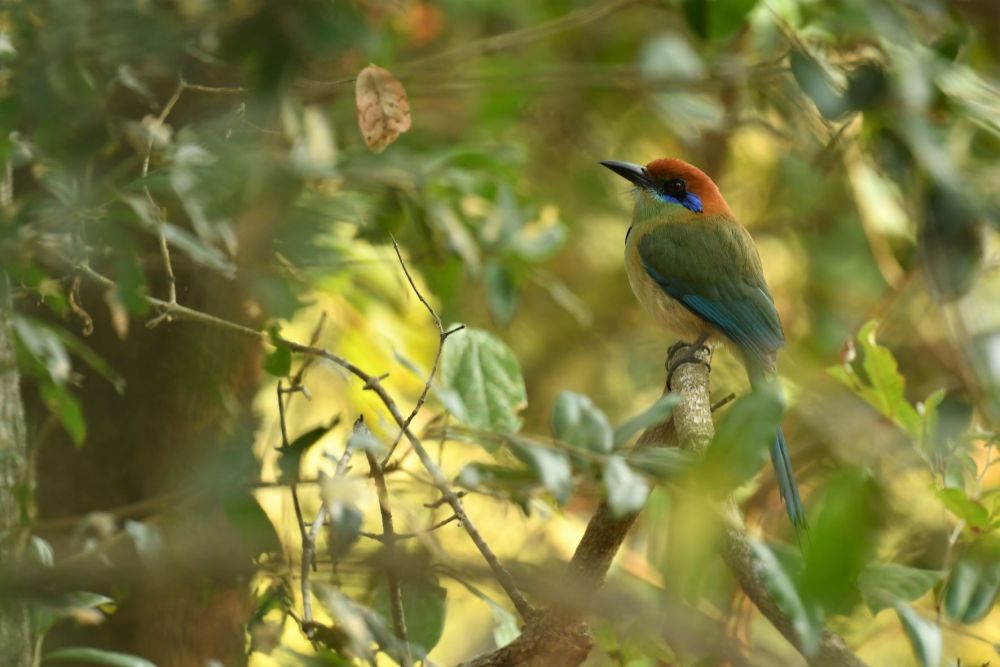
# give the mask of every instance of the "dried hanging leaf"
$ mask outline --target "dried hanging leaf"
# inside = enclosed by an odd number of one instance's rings
[[[387,70],[372,64],[361,70],[356,80],[356,99],[359,127],[367,147],[378,154],[397,139],[400,134],[407,131],[411,126],[410,109],[406,93],[401,83]]]

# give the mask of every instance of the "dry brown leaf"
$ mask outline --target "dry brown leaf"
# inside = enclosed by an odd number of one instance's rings
[[[405,90],[400,82],[386,69],[370,64],[361,71],[356,80],[356,99],[359,127],[367,147],[374,152],[381,152],[411,126],[410,108]]]

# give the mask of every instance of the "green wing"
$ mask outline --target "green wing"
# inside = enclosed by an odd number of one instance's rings
[[[719,328],[747,354],[769,367],[777,349],[784,345],[784,338],[778,314],[765,282],[758,254],[749,233],[736,223],[723,219],[707,219],[691,222],[662,224],[647,232],[638,242],[639,255],[643,267],[653,280],[668,294],[696,314]]]

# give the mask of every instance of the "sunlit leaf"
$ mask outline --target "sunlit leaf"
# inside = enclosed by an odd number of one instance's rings
[[[884,416],[898,424],[917,442],[923,442],[923,421],[917,411],[905,398],[905,380],[898,370],[897,362],[891,350],[878,344],[875,335],[879,323],[873,320],[868,322],[860,329],[857,338],[863,356],[862,365],[865,377],[859,376],[852,365],[848,364],[827,369],[830,374],[862,398]]]
[[[913,609],[907,605],[900,604],[896,608],[897,614],[910,642],[919,663],[923,667],[938,667],[941,663],[943,645],[940,627],[931,621],[922,617]]]
[[[892,563],[873,563],[868,564],[862,569],[858,582],[866,604],[874,615],[884,609],[894,607],[898,604],[916,601],[944,578],[946,572],[939,570],[928,570],[909,567]]]
[[[402,84],[388,71],[371,63],[359,73],[356,79],[356,102],[359,128],[368,148],[377,153],[382,151],[397,139],[399,135],[410,129],[411,123],[409,102]]]
[[[937,496],[949,511],[975,528],[983,528],[989,523],[989,512],[981,503],[968,497],[963,489],[957,488],[943,488],[935,492]]]
[[[488,332],[477,329],[467,328],[450,336],[447,341],[441,365],[441,380],[445,387],[453,391],[459,400],[462,409],[453,415],[462,423],[475,428],[492,429],[503,432],[516,432],[522,424],[516,413],[525,406],[527,401],[526,392],[519,365],[512,351],[501,341]]]

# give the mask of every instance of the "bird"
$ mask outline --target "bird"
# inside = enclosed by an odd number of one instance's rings
[[[738,222],[715,182],[700,169],[680,159],[667,157],[642,165],[613,160],[600,161],[602,165],[633,184],[635,200],[633,216],[625,241],[626,270],[630,286],[645,311],[659,324],[686,344],[688,355],[682,355],[668,368],[668,381],[680,364],[700,361],[693,352],[702,347],[728,343],[742,359],[753,390],[762,386],[776,374],[776,355],[785,342],[779,315],[765,279],[760,257],[750,233]],[[769,451],[785,509],[795,529],[805,528],[806,517],[783,431],[779,425]]]

